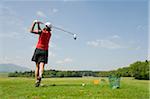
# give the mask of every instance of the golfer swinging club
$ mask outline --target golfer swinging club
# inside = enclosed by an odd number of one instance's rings
[[[38,41],[34,54],[32,58],[32,62],[33,60],[36,64],[35,77],[36,81],[35,83],[35,87],[39,87],[42,77],[43,71],[44,73],[44,67],[46,63],[47,65],[48,59],[48,49],[49,41],[51,37],[51,32],[52,24],[48,22],[45,23],[45,28],[43,29],[40,28],[40,24],[44,24],[43,23],[36,20],[32,23],[32,25],[30,31],[32,33],[39,34],[39,38]],[[36,31],[34,28],[37,23],[38,28]]]

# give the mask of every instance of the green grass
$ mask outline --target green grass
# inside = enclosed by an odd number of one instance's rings
[[[123,99],[149,99],[149,94],[150,96],[149,89],[149,85],[150,81],[142,80],[136,80],[132,78],[122,78],[121,81],[121,88],[119,89],[111,89],[109,86],[108,79],[106,78],[81,78],[49,78],[43,79],[42,84],[44,84],[43,86],[37,87],[39,88],[34,87],[34,79],[32,78],[7,78],[2,77],[4,78],[0,78],[0,99]],[[92,81],[96,79],[105,79],[106,81],[105,83],[98,85],[94,85]],[[87,84],[85,86],[81,86],[82,82],[83,83]],[[52,85],[56,84],[55,85],[55,86]]]
[[[7,77],[8,77],[8,73],[3,72],[5,73],[0,72],[0,78]]]

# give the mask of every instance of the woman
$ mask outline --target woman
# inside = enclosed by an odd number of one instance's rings
[[[35,85],[37,87],[39,87],[42,77],[43,71],[44,73],[44,67],[46,63],[47,65],[48,59],[48,51],[49,43],[51,36],[51,30],[52,26],[49,22],[45,23],[45,28],[43,29],[40,28],[40,24],[44,24],[41,22],[37,22],[39,21],[35,20],[32,25],[30,31],[32,33],[39,34],[39,37],[38,42],[36,46],[36,48],[34,54],[32,58],[32,62],[33,60],[36,64],[35,77],[36,80]],[[36,31],[34,28],[37,23],[38,28]]]

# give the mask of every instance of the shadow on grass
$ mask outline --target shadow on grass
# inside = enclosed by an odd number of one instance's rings
[[[45,87],[58,86],[83,86],[80,84],[42,84],[41,87]]]

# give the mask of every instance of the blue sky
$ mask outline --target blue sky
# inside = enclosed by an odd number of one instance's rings
[[[1,13],[0,14],[0,19],[2,23],[0,30],[0,46],[1,44],[0,53],[0,63],[12,63],[24,66],[33,69],[35,68],[34,63],[30,61],[32,56],[39,36],[29,33],[29,28],[33,20],[37,19],[43,22],[50,21],[53,25],[61,27],[72,32],[77,33],[79,38],[75,42],[72,36],[66,34],[61,31],[53,29],[52,33],[52,37],[50,42],[49,55],[49,61],[46,67],[47,69],[70,70],[110,70],[115,69],[126,66],[138,60],[145,61],[148,57],[148,0],[110,0],[80,1],[58,0],[59,1],[46,0],[30,1],[32,0],[25,1],[11,0],[4,0],[0,6]]]

